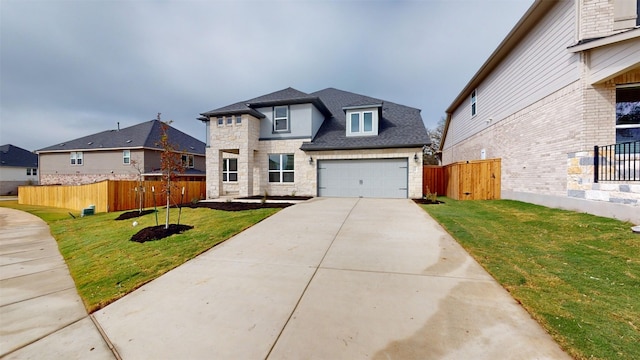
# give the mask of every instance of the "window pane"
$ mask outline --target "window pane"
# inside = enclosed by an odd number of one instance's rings
[[[32,169],[28,168],[26,170],[26,175],[31,175],[31,170]]]
[[[286,118],[287,116],[288,108],[286,107],[276,107],[274,111],[275,111],[275,118]]]
[[[294,173],[292,172],[283,172],[283,182],[294,182]]]
[[[631,142],[636,141],[640,141],[640,127],[636,128],[622,128],[616,129],[616,143]]]
[[[280,168],[280,155],[278,154],[274,155],[269,155],[269,170],[279,170]]]
[[[37,175],[37,168],[34,168],[32,172],[32,175]]]
[[[294,155],[292,154],[284,154],[282,155],[283,159],[283,170],[294,170]]]
[[[287,120],[283,119],[281,120],[275,120],[275,130],[287,130]]]
[[[228,169],[228,163],[229,159],[223,159],[223,171],[225,171],[225,173]]]
[[[229,117],[226,117],[226,121],[227,125],[231,125],[233,122],[233,118],[231,116],[227,116]]]
[[[235,117],[236,121],[236,124],[240,124],[242,121],[242,120],[241,116],[237,116]]]
[[[280,173],[278,172],[269,172],[269,182],[280,182]]]
[[[373,117],[371,112],[365,112],[363,115],[364,124],[363,127],[364,127],[364,131],[373,131]]]
[[[227,179],[227,173],[225,173],[227,172],[223,173],[223,182],[229,181]]]
[[[236,171],[238,170],[237,165],[237,159],[229,159],[229,170],[232,171]]]
[[[223,117],[218,117],[218,125],[223,125],[224,123]]]
[[[356,133],[360,131],[359,126],[359,113],[355,113],[351,114],[351,131],[352,133]]]
[[[229,181],[236,182],[238,179],[238,174],[236,173],[229,173]]]

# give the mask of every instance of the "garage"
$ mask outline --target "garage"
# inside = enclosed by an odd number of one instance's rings
[[[318,196],[337,197],[397,198],[408,198],[408,158],[396,158],[394,159],[369,159],[347,160],[318,160]]]

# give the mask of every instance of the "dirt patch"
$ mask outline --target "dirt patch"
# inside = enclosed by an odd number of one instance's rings
[[[418,204],[444,204],[444,202],[438,200],[434,201],[433,201],[426,199],[414,199],[412,200]]]
[[[289,206],[293,205],[293,203],[257,203],[235,202],[198,202],[200,203],[186,205],[187,207],[194,208],[200,208],[200,207],[218,210],[229,211],[238,211],[259,209],[266,208],[285,208]]]
[[[268,196],[267,195],[266,200],[293,201],[303,201],[311,199],[313,197],[305,196]],[[251,199],[256,200],[264,199],[264,196],[258,195],[254,195],[256,196],[244,197],[238,199]]]
[[[137,210],[135,211],[131,211],[124,213],[123,213],[116,218],[114,219],[117,220],[125,220],[133,218],[137,218],[137,217],[146,215],[155,212],[155,210],[144,210],[141,212]]]
[[[159,240],[166,237],[170,236],[174,234],[178,234],[193,228],[193,226],[187,225],[169,224],[168,229],[165,229],[165,225],[161,225],[144,228],[137,233],[132,236],[131,241],[142,243],[149,241]]]

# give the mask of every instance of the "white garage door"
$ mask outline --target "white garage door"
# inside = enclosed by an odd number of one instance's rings
[[[318,160],[318,195],[330,197],[408,198],[408,158],[399,159],[377,159],[355,160]]]

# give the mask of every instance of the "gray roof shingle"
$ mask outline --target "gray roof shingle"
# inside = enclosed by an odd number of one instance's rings
[[[38,168],[38,155],[34,153],[19,147],[9,144],[4,145],[0,146],[0,166],[21,167]]]
[[[291,104],[312,103],[325,115],[325,120],[312,141],[304,143],[300,149],[317,151],[326,150],[419,147],[430,144],[430,140],[420,114],[420,110],[390,102],[333,88],[329,88],[308,94],[289,87],[285,89],[245,101],[233,104],[200,114],[206,116],[219,116],[249,113],[259,118],[265,117],[254,108]],[[363,106],[382,106],[381,117],[379,121],[378,136],[346,137],[346,123],[345,108]]]
[[[152,120],[118,130],[109,130],[68,141],[54,145],[38,150],[39,153],[82,150],[87,151],[95,150],[116,149],[146,148],[151,149],[162,149],[158,144],[162,133],[161,121],[157,120]],[[185,151],[189,153],[205,155],[205,143],[169,125],[168,130],[169,141],[179,147],[179,151]]]
[[[413,147],[421,147],[431,143],[418,109],[374,98],[332,88],[328,88],[311,94],[319,97],[334,116],[325,120],[312,142],[303,143],[301,150],[338,150]],[[346,137],[346,116],[343,108],[355,106],[377,105],[382,104],[382,115],[379,121],[378,136]]]

